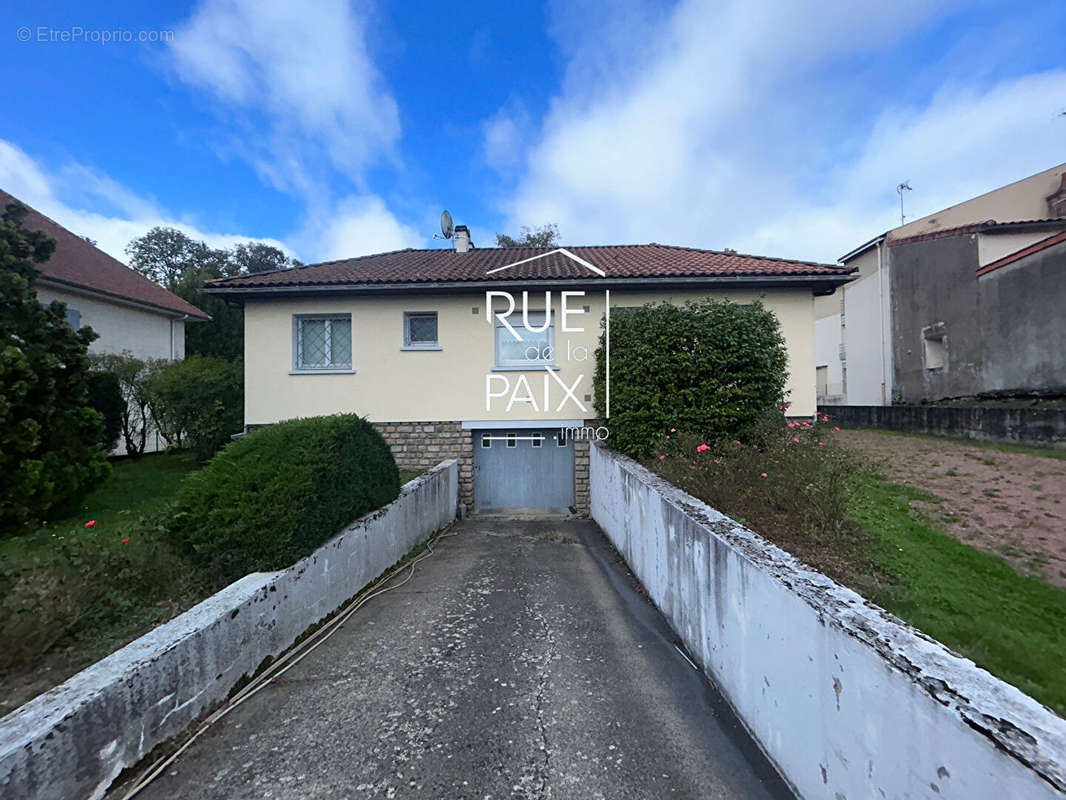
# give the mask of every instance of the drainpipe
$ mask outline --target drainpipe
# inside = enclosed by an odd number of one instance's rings
[[[887,405],[887,384],[885,350],[886,340],[886,331],[884,301],[883,274],[883,249],[884,242],[880,241],[877,245],[878,271],[878,290],[879,306],[881,385],[882,406]]]
[[[170,318],[170,360],[172,361],[176,360],[175,349],[174,327],[175,318]],[[185,313],[181,320],[184,324],[189,318],[189,314]]]

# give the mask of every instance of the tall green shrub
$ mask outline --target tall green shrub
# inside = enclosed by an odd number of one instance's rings
[[[399,472],[387,443],[369,422],[353,414],[285,421],[254,432],[228,445],[203,469],[186,477],[166,526],[174,540],[192,559],[226,580],[234,580],[250,572],[284,568],[309,553],[355,519],[392,501],[400,492]]]
[[[114,449],[122,432],[122,423],[126,405],[118,378],[113,374],[108,372],[94,371],[88,377],[88,397],[89,405],[103,416],[103,427],[100,443],[104,450],[109,453]]]
[[[241,362],[203,356],[191,356],[185,360],[172,362],[159,368],[149,381],[152,415],[162,433],[172,444],[188,446],[202,461],[208,459],[229,442],[232,435],[241,431],[243,426],[243,366]]]
[[[664,303],[611,311],[611,370],[609,427],[611,444],[617,450],[637,458],[647,457],[671,427],[710,439],[735,438],[747,430],[782,399],[787,376],[787,351],[776,317],[759,302],[748,305],[703,299],[680,306]],[[606,416],[605,336],[601,334],[594,379],[597,415],[603,420]]]
[[[89,327],[75,332],[65,320],[65,304],[54,302],[46,307],[37,300],[33,285],[39,273],[35,266],[48,260],[55,248],[54,240],[37,231],[28,231],[21,225],[27,209],[12,202],[0,217],[0,535],[17,532],[29,521],[63,514],[110,473],[101,444],[102,416],[88,406],[88,345],[97,337]]]

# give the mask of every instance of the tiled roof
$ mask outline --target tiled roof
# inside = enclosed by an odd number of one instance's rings
[[[27,206],[29,210],[23,220],[23,225],[28,229],[41,231],[56,240],[56,248],[50,259],[37,267],[44,279],[153,307],[172,315],[185,315],[198,320],[210,320],[209,315],[135,271],[37,211]],[[13,202],[22,202],[0,189],[0,212]]]
[[[1066,218],[1053,219],[1002,221],[991,220],[909,236],[897,239],[889,239],[888,246],[893,247],[904,244],[908,244],[975,233],[1004,233],[1016,231],[1054,229],[1066,226]]]
[[[567,252],[603,271],[608,279],[740,277],[847,276],[854,269],[833,265],[655,244],[568,247],[564,249],[523,247],[473,249],[463,254],[450,249],[402,250],[305,266],[292,269],[211,281],[207,288],[241,289],[390,284],[451,283],[492,281],[589,279],[595,275],[579,261],[568,256]]]

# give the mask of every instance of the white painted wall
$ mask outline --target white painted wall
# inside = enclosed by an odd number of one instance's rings
[[[54,286],[37,283],[37,297],[44,305],[57,300],[66,304],[69,309],[77,309],[81,314],[81,325],[91,327],[100,337],[89,347],[92,353],[121,353],[127,350],[140,359],[184,359],[184,324],[180,318],[72,291]]]
[[[221,702],[243,677],[250,677],[266,658],[274,658],[289,648],[301,634],[345,603],[421,542],[456,518],[458,491],[458,462],[449,459],[405,485],[396,501],[359,519],[306,558],[279,572],[250,574],[35,699],[0,720],[0,796],[38,800],[58,798],[100,798],[122,770],[134,766],[159,745],[182,733],[205,712]]]
[[[837,289],[833,297],[837,303],[837,311],[833,314],[827,302],[820,305],[821,312],[816,311],[815,340],[816,365],[830,364],[830,386],[839,389],[836,403],[852,405],[889,405],[892,398],[892,333],[890,287],[890,250],[882,245],[879,262],[878,248],[874,247],[848,262],[848,266],[856,267],[858,278]],[[845,358],[840,362],[839,355],[842,344]]]
[[[127,351],[139,359],[182,360],[185,354],[184,322],[181,318],[88,294],[38,282],[35,293],[42,304],[58,301],[81,313],[80,326],[92,328],[100,337],[90,345],[89,352],[93,354],[120,354]],[[158,452],[166,448],[167,444],[154,425],[150,425],[145,448],[146,453]],[[111,456],[126,456],[126,444],[121,435]]]
[[[988,800],[1061,798],[1066,788],[1066,721],[1025,695],[794,558],[703,503],[659,479],[634,462],[593,445],[590,456],[590,513],[614,544],[702,669],[715,683],[788,781],[806,798]]]
[[[842,366],[839,351],[841,329],[840,324],[841,320],[840,313],[815,320],[815,368],[826,366],[828,371],[828,390],[826,398],[819,398],[819,402],[840,403],[844,399]]]
[[[1054,235],[1054,231],[1045,231],[1036,232],[1006,233],[989,234],[983,233],[977,234],[978,257],[978,266],[982,267],[1005,256],[1010,255],[1050,236]]]

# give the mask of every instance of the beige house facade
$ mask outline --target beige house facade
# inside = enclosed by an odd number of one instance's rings
[[[933,278],[939,269],[952,286],[942,287],[945,295],[963,295],[978,278],[977,271],[1047,240],[1062,227],[1059,221],[1066,217],[1066,164],[1062,164],[888,231],[864,243],[840,258],[840,263],[857,271],[854,281],[815,301],[815,347],[819,405],[890,405],[893,401],[936,400],[965,389],[963,383],[940,381],[935,330],[950,314],[949,303],[937,303],[933,309],[925,301],[940,291]],[[941,247],[930,242],[966,236],[975,249],[958,275],[949,273]],[[912,279],[899,275],[892,258],[907,246],[909,266],[929,279],[920,290]],[[934,335],[909,331],[911,312],[917,305],[930,320],[919,327],[933,329]],[[918,375],[906,364],[914,355],[923,360],[926,350],[934,353],[927,363],[923,361]],[[919,378],[929,391],[915,392],[913,385]],[[908,317],[907,331],[901,330],[900,313]],[[929,258],[915,260],[915,250],[925,251]],[[901,371],[906,371],[909,389],[904,391]],[[983,389],[981,382],[970,382],[974,392]],[[972,365],[960,365],[972,371],[979,369]]]
[[[814,297],[849,279],[840,267],[652,245],[615,248],[412,250],[213,282],[207,290],[242,302],[245,310],[246,425],[253,427],[296,417],[356,412],[376,424],[390,442],[401,468],[424,469],[448,455],[460,458],[463,501],[476,510],[521,507],[583,508],[587,500],[587,438],[600,424],[609,432],[610,419],[596,421],[593,381],[596,348],[611,309],[710,297],[744,303],[760,300],[778,317],[790,356],[789,396],[795,416],[815,414]],[[545,500],[499,484],[505,472],[524,484],[544,483]],[[569,475],[564,485],[544,477],[561,471]]]

